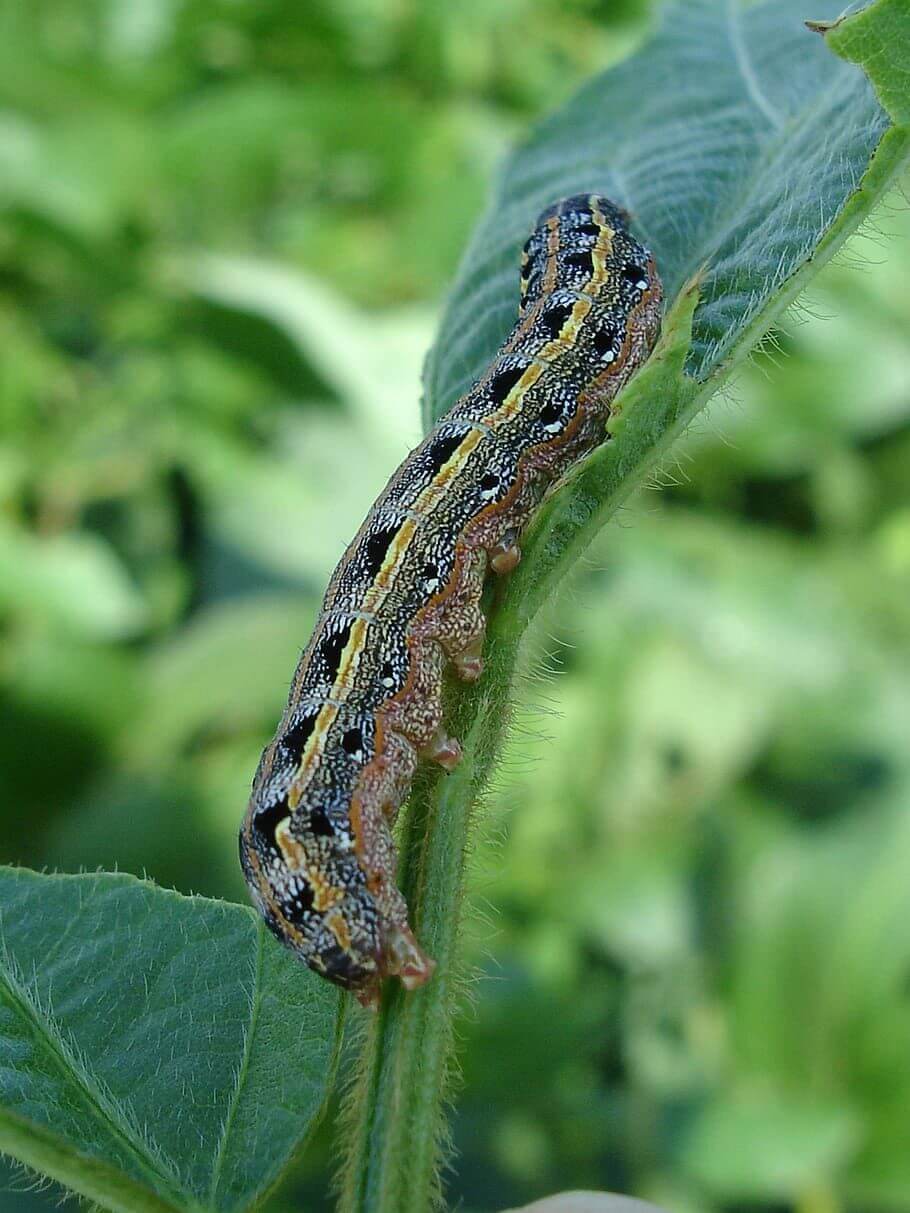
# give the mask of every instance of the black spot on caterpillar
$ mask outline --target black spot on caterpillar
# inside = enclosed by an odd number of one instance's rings
[[[504,574],[518,561],[520,536],[549,486],[606,437],[613,398],[651,353],[660,328],[661,284],[652,257],[630,234],[626,213],[598,195],[578,195],[544,210],[522,251],[519,319],[487,370],[395,472],[333,574],[312,639],[302,656],[276,737],[263,753],[240,834],[240,857],[253,898],[276,936],[314,969],[370,1004],[378,999],[381,979],[394,974],[410,989],[427,981],[435,967],[410,930],[407,906],[395,882],[396,854],[390,828],[421,756],[452,768],[461,748],[442,731],[441,680],[446,660],[465,680],[480,677],[485,620],[479,603],[487,569]]]
[[[573,313],[575,303],[570,299],[558,301],[547,306],[542,315],[542,323],[551,339],[555,339],[559,337],[563,328]]]
[[[518,383],[524,374],[526,367],[522,365],[507,367],[496,372],[491,378],[488,385],[488,391],[491,402],[498,405],[504,402],[512,390]]]

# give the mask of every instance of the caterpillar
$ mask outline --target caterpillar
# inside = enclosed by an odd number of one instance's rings
[[[426,983],[435,967],[410,930],[407,904],[396,883],[396,849],[391,830],[420,758],[432,759],[450,771],[460,759],[460,745],[442,728],[441,681],[448,663],[462,680],[481,677],[485,618],[480,605],[485,575],[507,573],[519,562],[521,533],[548,490],[587,452],[607,439],[612,400],[649,355],[659,334],[662,290],[652,255],[630,234],[628,214],[601,196],[579,195],[559,201],[542,212],[521,254],[519,319],[485,372],[401,464],[375,503],[332,575],[313,634],[300,660],[277,733],[262,755],[240,833],[241,862],[253,899],[273,933],[313,969],[370,1005],[377,1004],[383,977],[397,976],[408,990]]]

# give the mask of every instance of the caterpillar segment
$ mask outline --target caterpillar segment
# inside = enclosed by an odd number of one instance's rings
[[[396,883],[397,856],[392,830],[419,761],[431,759],[451,771],[461,756],[460,744],[443,729],[442,680],[447,665],[466,681],[482,677],[485,625],[481,597],[486,576],[507,575],[519,562],[521,535],[546,493],[582,456],[607,439],[613,399],[650,354],[660,329],[661,285],[652,256],[630,233],[627,214],[603,197],[591,193],[564,199],[543,211],[521,253],[519,319],[487,369],[397,469],[344,554],[328,585],[314,633],[297,667],[285,713],[260,762],[240,834],[240,857],[253,899],[275,935],[314,970],[375,1006],[385,977],[396,977],[410,990],[428,981],[435,967],[410,930],[407,905]]]

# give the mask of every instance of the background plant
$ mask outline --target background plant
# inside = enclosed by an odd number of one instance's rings
[[[415,369],[433,326],[416,303],[446,281],[482,193],[486,168],[527,114],[550,109],[575,81],[625,47],[616,14],[538,4],[449,18],[377,6],[244,9],[202,4],[53,4],[6,13],[0,82],[5,306],[3,529],[5,855],[23,863],[147,870],[164,884],[242,899],[232,839],[245,785],[276,714],[327,570],[393,461],[417,434]],[[893,243],[863,275],[830,267],[813,298],[834,320],[787,325],[783,370],[770,349],[679,448],[663,494],[647,494],[628,528],[606,531],[579,588],[548,621],[559,677],[518,691],[543,742],[519,733],[487,814],[511,836],[475,876],[473,902],[492,897],[496,924],[474,924],[468,959],[489,969],[463,1033],[465,1081],[453,1132],[462,1156],[450,1195],[483,1210],[577,1183],[647,1192],[673,1209],[907,1208],[905,942],[907,458],[906,250]],[[52,881],[8,876],[1,905],[7,946],[3,1144],[15,1154],[109,1203],[240,1207],[282,1170],[329,1088],[337,1053],[333,998],[271,949],[247,914],[146,889],[124,877]],[[531,144],[494,203],[502,263],[483,264],[480,234],[453,305],[477,309],[469,290],[492,283],[494,309],[472,348],[456,313],[429,373],[426,402],[439,407],[489,349],[513,305],[513,245],[534,199],[555,181],[551,164],[522,186],[514,172],[540,163]],[[273,1203],[316,1208],[325,1199],[329,1119]],[[808,91],[815,81],[774,47],[755,67]],[[707,280],[699,331],[736,332]],[[889,51],[899,53],[907,8],[891,2]],[[736,57],[736,10],[699,9],[730,32]],[[58,1141],[64,1114],[88,1137]],[[275,1078],[307,1075],[275,1099]],[[695,266],[674,260],[673,291]],[[154,1116],[169,1093],[178,1116]],[[711,333],[687,364],[696,375]]]

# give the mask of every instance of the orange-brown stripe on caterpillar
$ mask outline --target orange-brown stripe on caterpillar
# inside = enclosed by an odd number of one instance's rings
[[[277,734],[263,753],[240,834],[241,859],[252,895],[273,932],[313,968],[369,1004],[377,1001],[382,977],[397,975],[409,989],[427,981],[434,967],[410,931],[406,904],[396,884],[396,854],[391,829],[421,756],[452,768],[461,750],[442,728],[441,681],[447,662],[466,680],[480,677],[485,620],[479,603],[487,571],[506,572],[520,559],[519,536],[547,491],[581,456],[606,439],[613,397],[648,357],[660,330],[661,286],[652,257],[630,234],[626,214],[603,197],[580,194],[544,210],[523,250],[519,320],[487,370],[396,471],[333,573],[313,635],[301,659]]]

